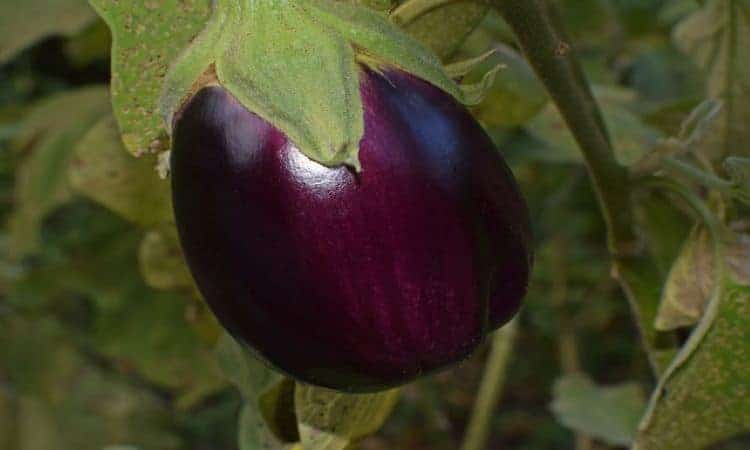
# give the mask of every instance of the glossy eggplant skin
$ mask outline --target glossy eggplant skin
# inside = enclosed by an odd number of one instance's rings
[[[342,167],[328,168],[307,158],[275,127],[249,111],[220,86],[204,87],[185,105],[175,121],[171,168],[175,218],[186,260],[202,294],[225,329],[268,363],[300,381],[349,392],[369,392],[403,384],[421,375],[450,366],[470,355],[486,334],[509,320],[517,311],[526,290],[532,260],[528,211],[514,178],[490,139],[464,107],[435,86],[395,69],[379,74],[363,68],[360,74],[365,130],[360,146],[361,172]]]

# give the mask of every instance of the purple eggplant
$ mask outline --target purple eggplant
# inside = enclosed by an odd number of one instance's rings
[[[359,151],[360,172],[344,167],[327,167],[308,158],[278,129],[243,106],[224,87],[205,86],[186,103],[175,119],[171,163],[174,214],[187,263],[206,301],[227,331],[270,365],[303,382],[351,392],[369,392],[399,385],[466,359],[487,334],[514,317],[526,292],[532,260],[528,210],[513,176],[487,134],[462,104],[435,86],[397,69],[375,72],[363,67],[359,76],[365,128]]]

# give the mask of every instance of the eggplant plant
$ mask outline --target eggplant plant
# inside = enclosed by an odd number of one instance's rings
[[[0,317],[0,448],[211,448],[237,444],[242,449],[458,448],[630,448],[637,450],[744,448],[750,428],[750,184],[750,71],[750,7],[744,1],[582,2],[571,0],[187,0],[133,1],[83,0],[9,0],[0,11],[0,90],[0,144],[12,150],[0,156],[0,188],[16,184],[0,208],[9,225],[0,237]],[[45,68],[25,81],[12,77]]]

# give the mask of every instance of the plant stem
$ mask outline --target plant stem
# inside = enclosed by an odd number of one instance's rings
[[[672,339],[663,339],[651,325],[655,319],[660,299],[660,279],[653,260],[642,252],[634,231],[635,219],[630,200],[632,185],[627,170],[617,162],[605,125],[581,68],[571,51],[571,45],[565,34],[557,13],[548,0],[490,0],[513,29],[521,47],[534,70],[546,86],[582,151],[608,231],[608,246],[614,260],[612,273],[624,290],[644,342],[652,367],[657,375],[665,369],[673,353]]]
[[[629,180],[627,170],[616,161],[605,125],[581,68],[572,54],[570,41],[566,37],[554,8],[546,0],[493,0],[493,4],[513,29],[520,45],[537,74],[546,86],[582,151],[591,177],[608,230],[608,242],[610,250],[615,257],[631,255],[637,247],[633,230],[633,216],[629,198]]]
[[[484,450],[490,433],[490,423],[499,399],[506,376],[506,369],[515,336],[517,332],[517,319],[514,319],[505,326],[496,332],[492,340],[491,352],[486,364],[480,386],[461,450]]]

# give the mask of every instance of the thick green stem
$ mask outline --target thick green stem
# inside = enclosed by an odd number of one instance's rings
[[[653,367],[657,374],[664,370],[673,353],[671,337],[660,336],[652,326],[660,298],[660,283],[653,260],[641,251],[634,229],[635,219],[630,199],[631,183],[627,170],[618,163],[603,120],[581,68],[574,56],[556,11],[548,0],[491,0],[493,5],[511,26],[524,53],[537,74],[546,86],[582,151],[607,227],[609,248],[614,258],[613,274],[625,291]]]
[[[490,423],[502,391],[506,375],[506,369],[513,343],[517,330],[517,318],[504,327],[497,331],[492,341],[492,349],[486,364],[483,376],[461,450],[484,450],[490,433]]]
[[[513,29],[520,45],[537,74],[545,84],[581,149],[585,158],[609,232],[609,247],[615,257],[624,256],[634,253],[636,240],[633,230],[633,216],[629,198],[629,180],[627,170],[617,163],[603,120],[579,64],[572,54],[570,42],[565,35],[555,10],[546,0],[493,0],[494,5]]]

